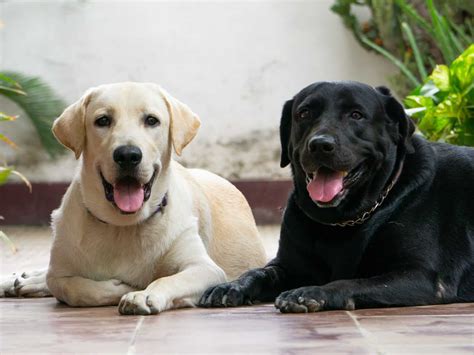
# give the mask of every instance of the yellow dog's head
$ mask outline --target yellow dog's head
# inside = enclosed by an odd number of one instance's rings
[[[53,128],[54,135],[61,143],[74,152],[77,158],[83,155],[83,164],[81,174],[81,186],[85,205],[98,217],[115,224],[129,224],[138,222],[150,215],[164,196],[152,196],[157,179],[164,178],[171,156],[172,146],[179,156],[183,149],[195,136],[200,125],[200,120],[188,107],[171,96],[156,84],[128,82],[98,86],[87,91],[80,100],[68,107],[54,123]]]

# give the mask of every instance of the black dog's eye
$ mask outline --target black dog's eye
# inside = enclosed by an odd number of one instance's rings
[[[304,109],[297,113],[298,118],[303,119],[309,118],[310,117],[310,113],[309,110],[305,109]]]
[[[111,118],[105,115],[101,115],[103,116],[99,116],[95,121],[95,125],[99,127],[109,127],[111,124]]]
[[[145,117],[145,125],[148,126],[153,127],[159,125],[160,123],[159,119],[153,116],[149,115]]]
[[[358,111],[355,111],[350,114],[350,117],[355,120],[359,120],[363,118],[362,114]]]

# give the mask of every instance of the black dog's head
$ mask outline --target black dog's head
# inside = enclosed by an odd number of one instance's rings
[[[306,87],[293,98],[285,103],[281,119],[280,134],[282,147],[281,166],[283,167],[291,163],[299,205],[315,219],[324,222],[352,216],[375,201],[392,175],[396,162],[412,149],[410,141],[414,130],[414,124],[405,114],[402,106],[391,95],[388,89],[381,87],[375,89],[365,84],[354,82],[319,82]]]

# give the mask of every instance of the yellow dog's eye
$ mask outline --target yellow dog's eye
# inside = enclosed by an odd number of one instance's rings
[[[111,125],[111,118],[105,115],[102,115],[97,118],[94,123],[95,123],[96,126],[101,127],[107,127]]]
[[[149,115],[145,117],[145,125],[151,127],[158,126],[160,123],[159,119],[153,116]]]

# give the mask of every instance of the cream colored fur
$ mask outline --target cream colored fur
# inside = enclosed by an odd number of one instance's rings
[[[195,135],[200,123],[196,115],[186,106],[154,84],[142,83],[120,83],[97,87],[90,90],[77,102],[69,107],[55,122],[53,130],[58,140],[75,152],[77,158],[82,156],[77,174],[67,191],[59,208],[52,214],[53,243],[49,268],[47,272],[47,288],[40,285],[46,273],[18,279],[14,286],[8,283],[0,284],[0,294],[20,294],[42,296],[48,290],[58,299],[72,306],[87,306],[118,305],[121,314],[154,314],[173,308],[195,305],[201,295],[208,287],[237,277],[248,269],[263,266],[265,255],[250,208],[242,194],[229,182],[207,171],[185,168],[172,159],[173,149],[179,154]],[[117,171],[112,155],[115,148],[125,144],[134,144],[144,152],[138,175],[143,183],[149,181],[155,168],[159,172],[153,185],[150,199],[133,215],[124,215],[110,202],[106,200],[99,172],[111,183],[116,177]],[[93,123],[102,113],[111,116],[114,123],[108,128],[98,127]],[[158,127],[144,127],[143,120],[147,114],[152,114],[162,122]],[[168,202],[162,213],[153,214],[166,193]]]

